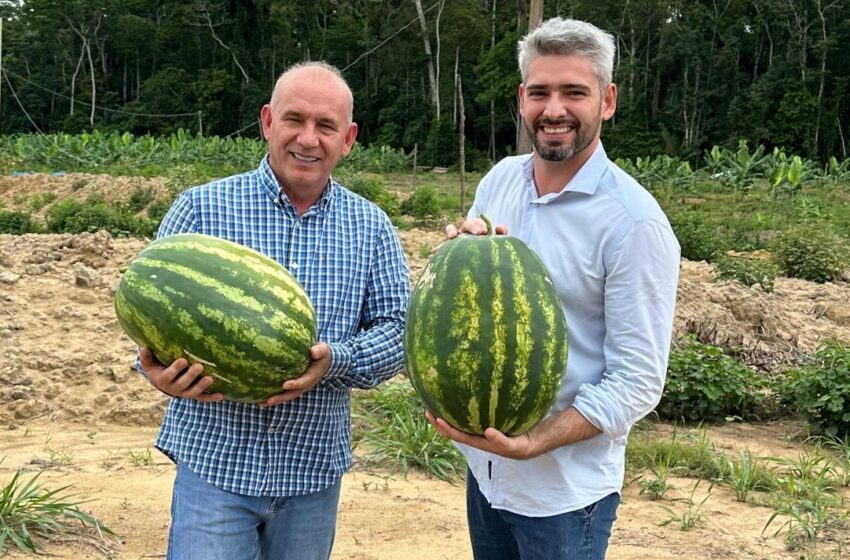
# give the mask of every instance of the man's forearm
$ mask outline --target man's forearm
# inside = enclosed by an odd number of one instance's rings
[[[543,420],[530,430],[527,435],[531,441],[533,453],[532,457],[537,456],[557,448],[590,438],[600,434],[601,430],[588,421],[576,408],[571,407],[566,410]]]

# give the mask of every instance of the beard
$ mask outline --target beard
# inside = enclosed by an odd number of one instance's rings
[[[542,117],[530,125],[526,123],[526,128],[533,142],[534,149],[543,160],[558,162],[570,160],[585,149],[592,143],[595,136],[594,132],[599,126],[589,122],[587,126],[576,120],[567,120],[553,121]],[[574,137],[572,142],[562,143],[546,144],[539,138],[538,133],[544,126],[558,127],[567,126],[573,126]]]

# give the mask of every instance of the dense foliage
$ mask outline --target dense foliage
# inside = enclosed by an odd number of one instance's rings
[[[386,144],[409,153],[416,147],[421,164],[446,166],[456,163],[459,119],[456,74],[461,81],[469,166],[477,168],[513,150],[516,134],[516,39],[527,31],[529,0],[422,0],[423,31],[414,0],[318,0],[310,3],[291,0],[132,0],[121,2],[113,0],[8,0],[0,3],[0,15],[5,16],[0,133],[108,130],[162,136],[182,128],[222,136],[237,132],[257,138],[256,120],[260,106],[267,101],[275,78],[287,65],[306,59],[324,59],[342,68],[355,94],[355,115],[363,144]],[[619,110],[603,134],[610,155],[632,157],[666,153],[693,161],[713,144],[733,148],[742,137],[751,145],[778,146],[813,160],[846,159],[850,100],[850,59],[840,51],[850,38],[847,20],[848,0],[747,0],[675,2],[639,0],[598,2],[544,2],[544,16],[565,15],[588,20],[616,34],[618,49],[614,79],[619,85]]]
[[[801,413],[816,433],[820,433],[850,441],[850,384],[850,348],[830,340],[819,348],[810,363],[799,369],[791,372],[783,391],[786,402]]]

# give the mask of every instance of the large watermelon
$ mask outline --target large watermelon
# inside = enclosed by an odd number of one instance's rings
[[[512,435],[524,433],[546,415],[557,395],[567,362],[567,336],[566,323],[555,289],[544,265],[537,255],[518,238],[506,236],[465,234],[444,244],[431,258],[415,286],[408,306],[404,342],[405,364],[414,388],[428,409],[454,426],[466,432],[480,435],[489,426]]]
[[[140,253],[124,273],[116,292],[114,304],[118,319],[125,331],[135,342],[152,350],[159,362],[168,365],[179,357],[204,364],[204,373],[215,378],[208,392],[221,392],[228,401],[259,402],[280,391],[283,381],[303,374],[310,361],[309,349],[316,341],[317,327],[314,309],[306,293],[289,271],[272,259],[244,246],[219,238],[197,234],[180,234],[156,239]]]

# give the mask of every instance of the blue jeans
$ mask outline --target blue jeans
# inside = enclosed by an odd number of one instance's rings
[[[604,560],[612,527],[620,500],[619,493],[613,493],[583,509],[549,517],[529,517],[502,510],[492,508],[482,494],[472,473],[467,472],[467,511],[469,531],[475,560]]]
[[[253,560],[260,558],[271,560],[328,560],[333,545],[341,481],[320,492],[294,497],[256,497],[240,495],[222,490],[206,482],[184,465],[178,463],[172,501],[172,522],[169,534],[168,560]]]

